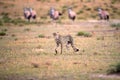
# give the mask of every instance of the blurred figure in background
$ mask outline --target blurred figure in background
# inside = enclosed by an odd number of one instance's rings
[[[73,22],[76,18],[76,13],[70,8],[68,8],[68,16]]]

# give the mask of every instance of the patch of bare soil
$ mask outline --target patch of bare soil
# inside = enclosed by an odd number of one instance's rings
[[[104,74],[95,74],[91,75],[91,77],[96,78],[111,78],[120,79],[120,74],[108,74],[110,75]]]

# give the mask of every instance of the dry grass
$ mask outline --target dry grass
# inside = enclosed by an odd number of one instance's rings
[[[13,27],[0,27],[1,30],[6,29],[7,29],[7,34],[9,35],[1,36],[0,43],[0,79],[7,80],[8,78],[12,79],[12,77],[16,77],[15,78],[14,80],[20,79],[24,80],[29,79],[42,80],[46,79],[53,80],[78,80],[83,79],[81,80],[92,79],[98,80],[102,79],[98,77],[91,77],[90,75],[99,73],[100,74],[105,74],[110,65],[114,63],[119,62],[120,55],[120,49],[119,51],[120,45],[120,34],[119,36],[120,31],[116,30],[118,34],[116,35],[117,39],[114,37],[115,33],[113,32],[103,31],[106,30],[113,30],[115,29],[107,25],[102,24],[104,25],[97,26],[101,23],[90,24],[92,23],[86,22],[81,22],[80,25],[76,24],[77,23],[69,24],[57,24],[57,27],[53,25],[49,24],[50,25],[39,25],[41,26],[36,25],[32,25],[20,27],[19,26]],[[63,54],[53,55],[55,54],[54,49],[56,45],[55,44],[52,34],[54,32],[58,32],[63,35],[70,34],[74,37],[75,45],[81,50],[77,53],[74,53],[71,47],[69,51],[67,51],[64,47],[64,51]],[[78,31],[86,31],[92,33],[94,32],[94,35],[91,37],[82,37],[76,36],[76,35]],[[117,80],[117,78],[113,77],[115,78],[103,78],[105,80]],[[38,38],[39,33],[40,34],[46,35],[45,36],[44,38]],[[103,37],[104,35],[104,39],[100,39],[98,40],[97,38]],[[29,32],[24,30],[29,29]],[[13,33],[16,36],[12,37]]]
[[[90,1],[90,2],[85,1],[81,2],[78,0],[22,0],[24,1],[18,0],[1,0],[0,3],[1,6],[0,11],[1,16],[0,21],[0,31],[5,32],[5,35],[3,36],[0,35],[0,80],[102,80],[119,80],[120,78],[118,77],[108,77],[104,76],[106,73],[109,68],[109,65],[119,62],[120,56],[120,30],[110,26],[111,25],[107,22],[89,22],[80,20],[73,23],[68,20],[67,12],[66,10],[68,6],[73,8],[74,11],[77,12],[77,19],[81,19],[85,20],[90,19],[97,19],[97,13],[96,9],[101,6],[105,9],[108,9],[112,18],[116,18],[118,19],[120,18],[119,14],[119,10],[118,8],[120,7],[119,2],[113,4],[110,0],[95,0],[95,2]],[[55,33],[53,32],[58,32],[63,35],[70,34],[74,37],[75,44],[80,50],[79,52],[75,53],[74,53],[72,49],[68,51],[67,51],[64,46],[63,55],[59,54],[55,55],[54,49],[56,45],[53,38],[52,33]],[[37,21],[36,21],[32,23],[36,23],[33,25],[30,23],[25,22],[27,21],[22,21],[23,17],[23,8],[27,6],[32,6],[37,12],[37,17],[38,15]],[[65,11],[64,15],[60,19],[57,23],[57,25],[55,24],[50,24],[50,19],[48,15],[48,11],[51,6],[57,7],[56,8],[56,9],[61,11]],[[86,37],[76,36],[76,34],[80,31],[84,32],[88,32],[93,35],[90,37]],[[7,15],[9,16],[4,18],[8,23],[4,23],[7,25],[4,25],[2,17],[2,16]],[[14,25],[10,24],[12,19],[14,24]],[[98,74],[99,74],[103,75],[102,77],[97,75]],[[24,25],[26,24],[31,24],[29,25]]]

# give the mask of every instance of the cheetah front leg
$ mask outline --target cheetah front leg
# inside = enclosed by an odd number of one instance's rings
[[[61,55],[62,53],[63,46],[61,42],[61,44]]]
[[[59,46],[59,43],[56,43],[55,54],[55,55],[59,52],[57,50]]]

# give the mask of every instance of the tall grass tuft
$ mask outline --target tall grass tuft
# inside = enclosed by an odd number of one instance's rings
[[[6,34],[7,29],[2,29],[0,33],[0,36],[5,36]]]
[[[91,11],[91,8],[87,7],[86,10],[87,11]]]
[[[2,19],[4,23],[9,23],[13,20],[7,15],[3,15]]]
[[[110,27],[116,27],[120,28],[120,23],[115,23],[117,24],[114,23],[110,25],[112,26]]]
[[[108,74],[120,74],[120,62],[119,62],[115,64],[110,66],[110,67],[107,71]]]
[[[83,12],[83,10],[80,10],[76,13],[78,14],[82,14]]]
[[[6,34],[6,32],[2,31],[0,32],[0,36],[5,36]]]
[[[78,36],[90,37],[92,36],[90,33],[81,31],[77,33],[77,37]]]
[[[3,22],[4,21],[0,20],[0,26],[3,26]]]
[[[42,34],[39,34],[38,37],[40,38],[44,38],[46,37]]]

